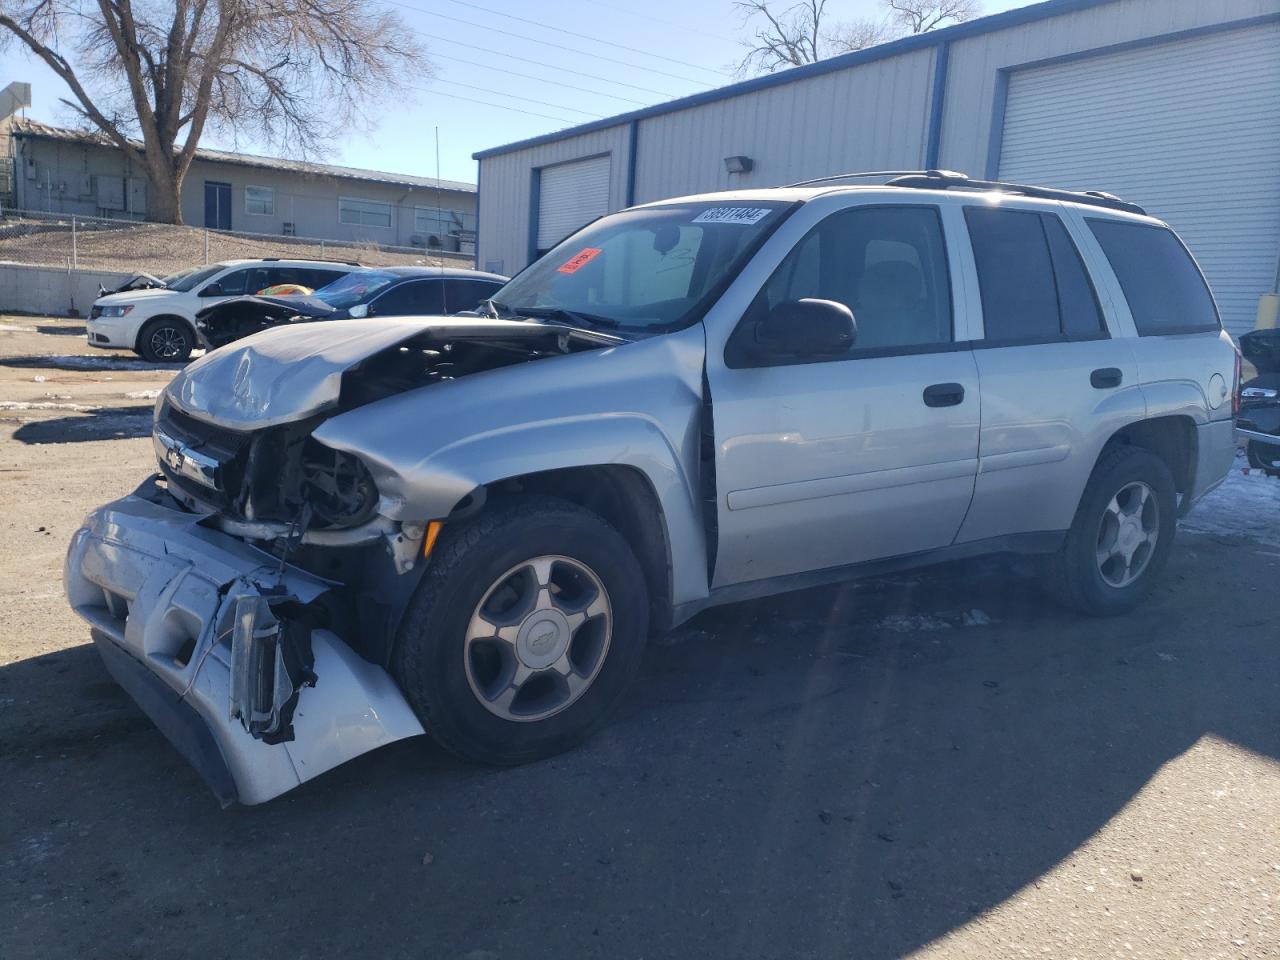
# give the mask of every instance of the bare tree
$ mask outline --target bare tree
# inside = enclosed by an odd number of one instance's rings
[[[825,34],[828,56],[855,51],[871,47],[895,38],[897,34],[886,20],[863,19],[836,22]]]
[[[769,0],[735,0],[735,5],[743,15],[744,21],[758,24],[751,39],[742,41],[748,50],[739,67],[739,73],[760,73],[813,62],[823,58],[823,39],[820,33],[827,0],[804,0],[784,9],[776,10]]]
[[[208,128],[281,146],[292,154],[321,153],[330,134],[365,118],[362,108],[366,96],[390,93],[406,81],[430,74],[424,55],[400,17],[378,7],[373,0],[0,0],[0,45],[21,43],[47,64],[68,85],[73,98],[61,101],[105,139],[139,162],[151,186],[147,217],[160,222],[181,223],[180,189],[202,135]]]
[[[946,25],[970,19],[980,11],[979,0],[880,0],[886,14],[879,19],[833,21],[827,15],[827,0],[800,0],[789,7],[767,0],[735,0],[735,5],[755,32],[742,42],[748,52],[737,68],[740,75],[769,72],[818,61],[834,55],[862,49],[910,34],[922,33]]]
[[[908,34],[919,34],[947,25],[964,22],[974,18],[980,13],[980,3],[976,0],[884,0],[885,5],[889,8],[890,18],[902,27]]]

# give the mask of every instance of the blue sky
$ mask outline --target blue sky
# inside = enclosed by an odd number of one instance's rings
[[[537,4],[506,0],[398,0],[391,4],[423,38],[435,68],[435,79],[416,82],[407,96],[371,102],[369,111],[377,123],[372,130],[335,136],[326,156],[309,158],[376,169],[430,176],[435,173],[435,127],[440,129],[440,174],[447,179],[475,181],[473,152],[733,82],[732,69],[743,53],[739,40],[746,32],[730,0],[545,0]],[[66,123],[72,118],[57,99],[67,93],[62,83],[47,67],[10,46],[5,54],[0,86],[14,79],[33,83],[33,105],[26,115],[45,122]],[[839,20],[873,16],[880,8],[875,0],[829,0],[828,13]],[[273,152],[259,144],[226,142],[206,137],[205,145],[262,153]],[[985,0],[984,14],[1024,5],[1027,0]]]

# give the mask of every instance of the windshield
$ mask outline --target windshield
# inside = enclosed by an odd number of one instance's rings
[[[315,296],[336,309],[345,309],[368,300],[379,290],[398,279],[396,274],[371,270],[363,270],[345,274],[338,279],[316,291]]]
[[[175,285],[184,278],[193,273],[195,268],[189,268],[169,275],[162,278],[161,282],[166,288],[173,289]]]
[[[599,219],[567,239],[501,289],[494,297],[501,306],[518,314],[534,312],[575,314],[589,324],[593,318],[604,326],[653,331],[674,329],[688,324],[728,282],[763,237],[779,222],[790,205],[779,201],[719,202],[677,203],[622,212]]]
[[[179,276],[172,283],[165,281],[168,289],[180,292],[187,292],[202,284],[207,280],[226,269],[225,265],[216,265],[200,270],[191,271]]]

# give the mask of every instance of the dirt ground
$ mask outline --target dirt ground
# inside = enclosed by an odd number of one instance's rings
[[[650,645],[641,680],[612,727],[577,752],[523,768],[496,771],[456,762],[421,737],[369,754],[263,807],[220,809],[195,775],[108,677],[62,598],[59,568],[68,538],[88,508],[128,491],[150,471],[149,415],[154,395],[174,372],[87,348],[76,322],[0,318],[0,900],[0,958],[371,957],[427,960],[566,957],[651,958],[1257,958],[1280,957],[1280,482],[1237,472],[1184,523],[1168,574],[1144,608],[1118,620],[1078,620],[1045,600],[1028,561],[986,560],[719,609]]]
[[[372,244],[321,243],[292,239],[210,232],[194,227],[141,223],[121,226],[119,221],[97,228],[92,220],[81,220],[75,240],[76,263],[83,268],[149,272],[160,277],[198,264],[243,258],[279,257],[301,259],[347,259],[369,266],[422,265],[472,267],[473,256],[453,253],[428,255],[426,251],[386,250]],[[0,220],[0,261],[30,264],[62,266],[72,260],[72,234],[70,226],[13,218]]]

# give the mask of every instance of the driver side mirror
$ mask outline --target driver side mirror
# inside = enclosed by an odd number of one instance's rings
[[[369,304],[356,304],[348,309],[348,316],[351,318],[362,318],[373,315],[373,311]]]
[[[198,295],[201,297],[209,297],[224,296],[224,291],[221,282],[212,282],[201,289]]]
[[[856,341],[856,322],[852,312],[846,304],[824,299],[806,298],[779,303],[756,326],[754,340],[759,353],[768,357],[804,360],[834,359],[846,356]]]

